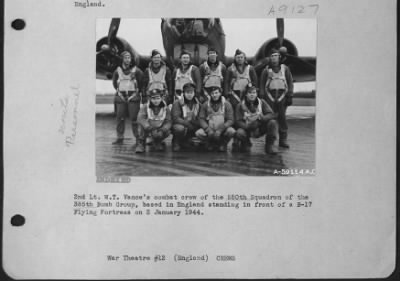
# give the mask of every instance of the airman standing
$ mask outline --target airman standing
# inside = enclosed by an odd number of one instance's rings
[[[217,52],[214,48],[210,48],[207,53],[208,54],[208,58],[205,62],[201,64],[199,68],[202,81],[203,91],[204,94],[209,100],[210,96],[211,87],[218,87],[222,89],[223,87],[224,78],[226,74],[226,66],[220,61],[219,61]]]
[[[146,102],[149,95],[150,91],[154,89],[158,89],[162,91],[165,101],[169,104],[173,102],[172,86],[171,79],[171,72],[170,70],[162,59],[161,53],[157,50],[153,50],[151,53],[151,61],[148,67],[144,72],[143,83],[144,88],[143,92],[146,93]]]
[[[183,90],[183,86],[187,83],[192,83],[196,85],[196,89],[195,94],[201,103],[202,102],[201,91],[201,79],[199,70],[196,66],[191,63],[191,58],[189,52],[183,51],[180,56],[180,63],[175,69],[173,73],[173,83],[172,90],[174,94],[174,99],[183,99],[182,94]]]
[[[246,62],[246,57],[244,52],[238,49],[237,49],[234,56],[234,61],[228,69],[226,76],[225,83],[225,95],[235,110],[237,104],[239,104],[243,98],[245,94],[247,86],[256,86],[258,82],[256,73],[253,67]],[[239,150],[239,145],[236,138],[235,138],[232,145],[232,151],[235,152]]]
[[[257,86],[258,81],[257,79],[257,75],[253,67],[246,62],[246,57],[244,52],[238,49],[235,51],[234,61],[228,69],[226,76],[225,83],[225,95],[229,100],[231,104],[235,107],[241,101],[245,94],[246,86]]]
[[[277,115],[277,119],[279,127],[279,146],[285,148],[289,148],[287,141],[287,135],[288,127],[286,117],[286,108],[292,104],[293,92],[293,79],[289,68],[280,61],[281,57],[279,50],[273,49],[270,54],[270,62],[261,74],[260,83],[260,96],[267,101],[267,102]]]
[[[122,58],[122,65],[117,67],[113,74],[112,82],[114,87],[116,90],[116,95],[114,100],[116,109],[117,129],[116,127],[117,135],[117,140],[112,143],[115,144],[121,144],[123,143],[125,128],[125,118],[129,117],[131,124],[134,137],[137,139],[138,135],[137,127],[137,116],[140,108],[141,98],[141,92],[140,92],[143,74],[143,72],[135,65],[135,61],[132,57],[131,52],[125,51],[121,54]]]

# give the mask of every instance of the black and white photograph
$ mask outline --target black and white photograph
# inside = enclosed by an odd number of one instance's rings
[[[114,18],[110,19],[98,19],[96,25],[96,173],[97,177],[140,176],[312,176],[316,174],[315,166],[316,60],[317,20],[313,18],[307,19],[283,19],[173,18],[147,19]]]
[[[70,280],[305,279],[371,279],[391,277],[399,281],[397,230],[397,89],[396,0],[303,1],[181,0],[4,0],[3,195],[2,205],[1,280]]]

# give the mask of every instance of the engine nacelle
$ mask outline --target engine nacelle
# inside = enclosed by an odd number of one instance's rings
[[[121,53],[125,51],[129,51],[132,55],[137,66],[140,62],[140,58],[138,54],[130,45],[126,40],[117,37],[113,39],[110,45],[108,43],[108,38],[103,36],[96,44],[96,70],[98,78],[105,79],[111,79],[114,71],[122,63]]]
[[[260,47],[255,56],[256,61],[260,61],[269,56],[270,53],[273,48],[279,49],[280,46],[278,38],[273,38],[269,40],[268,40]],[[283,43],[282,46],[287,48],[287,53],[291,55],[298,56],[298,52],[296,47],[292,42],[287,39],[283,39]]]

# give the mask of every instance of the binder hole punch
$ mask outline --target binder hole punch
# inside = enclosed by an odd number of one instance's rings
[[[14,20],[13,20],[11,24],[12,28],[14,28],[16,30],[22,30],[24,29],[26,24],[24,20],[22,19],[16,19]]]
[[[14,215],[11,219],[11,224],[14,226],[23,226],[25,224],[25,220],[24,216],[20,215],[16,214],[18,215]]]

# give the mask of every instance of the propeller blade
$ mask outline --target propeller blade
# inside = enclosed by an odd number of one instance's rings
[[[277,18],[276,20],[277,34],[279,43],[279,47],[281,47],[283,43],[284,37],[284,19],[282,18]]]
[[[112,40],[115,39],[119,28],[121,18],[112,18],[110,25],[109,31],[108,34],[108,45],[111,46]]]

